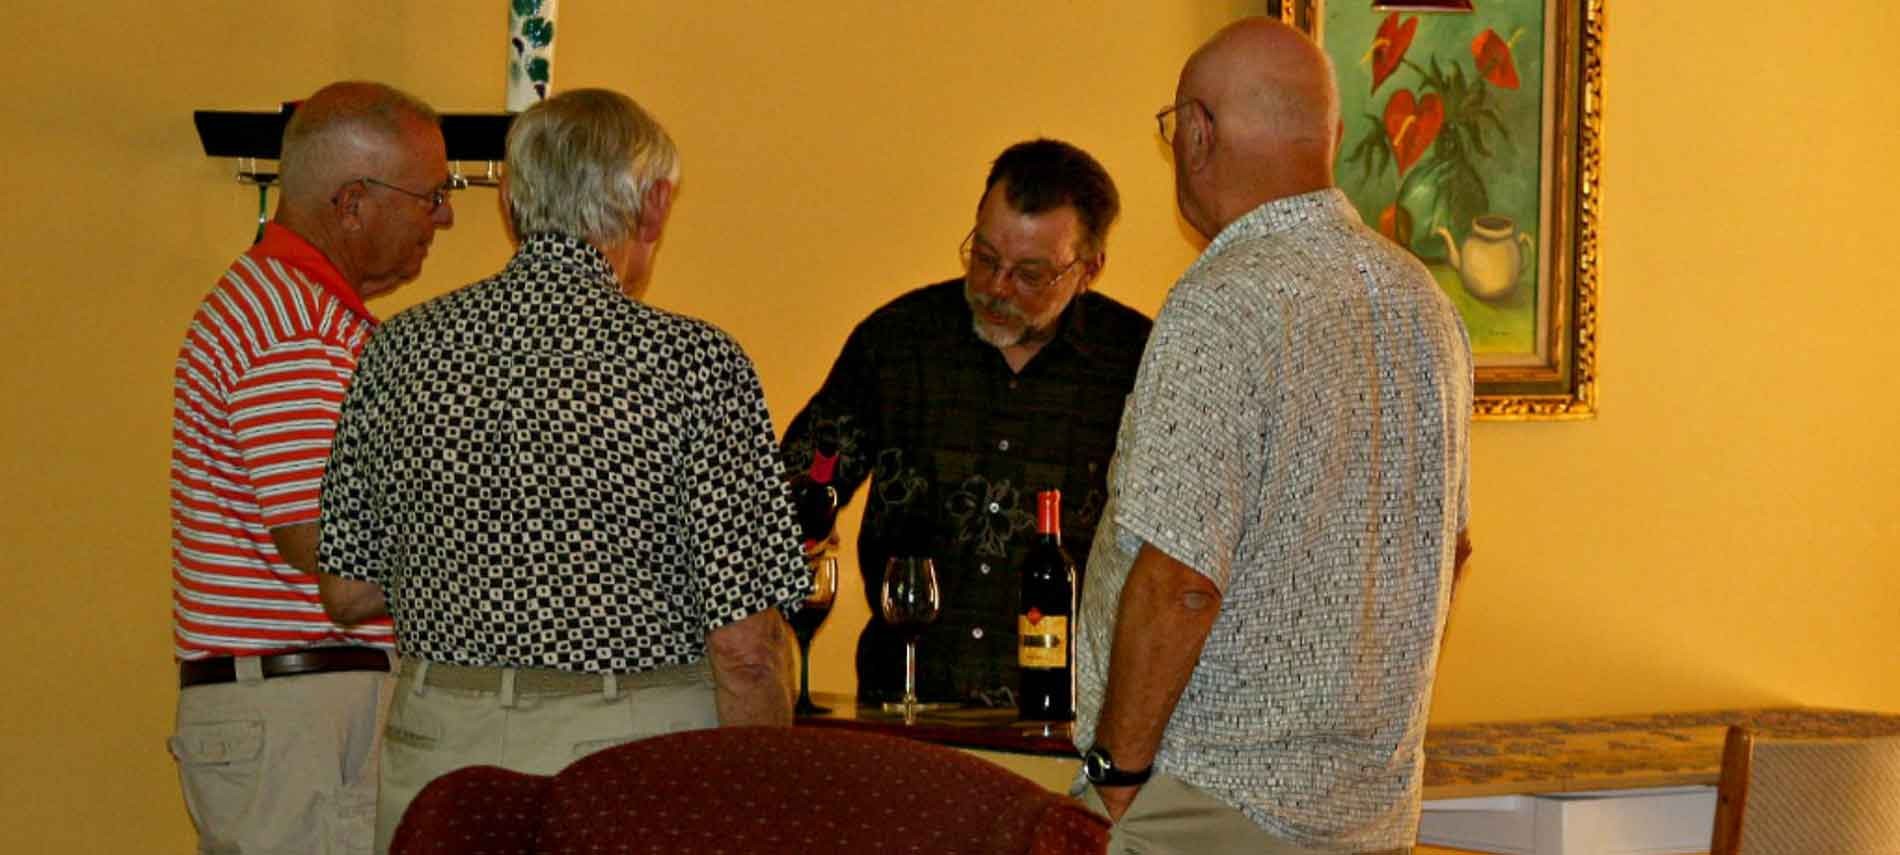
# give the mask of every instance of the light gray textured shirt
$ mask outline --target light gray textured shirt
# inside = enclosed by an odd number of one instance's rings
[[[1106,511],[1091,552],[1077,633],[1078,749],[1092,745],[1102,703],[1120,593],[1143,541],[1209,577],[1223,592],[1221,612],[1164,734],[1155,766],[1240,809],[1270,833],[1309,846],[1368,850],[1411,845],[1418,819],[1423,739],[1458,532],[1465,526],[1473,368],[1462,321],[1418,260],[1366,228],[1340,192],[1330,189],[1264,204],[1222,230],[1172,290],[1155,324],[1121,425]]]

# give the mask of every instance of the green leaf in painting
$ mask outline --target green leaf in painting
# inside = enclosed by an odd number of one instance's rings
[[[1485,142],[1480,126],[1475,123],[1460,126],[1470,138],[1469,143],[1470,147],[1480,155],[1487,158],[1493,156],[1493,151]]]
[[[527,17],[537,14],[542,6],[542,0],[511,0],[511,10],[516,17]]]
[[[551,69],[549,61],[545,58],[537,57],[530,61],[528,68],[528,76],[533,82],[545,84],[549,82]]]
[[[1508,143],[1510,139],[1509,130],[1504,121],[1501,114],[1494,108],[1487,107],[1476,114],[1479,119],[1487,121],[1496,129],[1501,140]]]
[[[554,39],[554,23],[547,19],[539,17],[532,17],[523,22],[522,33],[527,40],[537,48],[546,48]]]

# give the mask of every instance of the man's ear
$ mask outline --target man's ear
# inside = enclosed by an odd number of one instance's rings
[[[354,231],[362,228],[361,207],[363,199],[367,192],[367,187],[361,180],[344,185],[332,196],[330,201],[340,226],[345,230]]]
[[[1076,292],[1077,296],[1087,292],[1106,266],[1107,260],[1107,254],[1105,249],[1084,263],[1084,269]]]
[[[644,195],[637,224],[637,233],[640,240],[645,243],[656,243],[659,239],[670,210],[674,187],[673,182],[662,179],[652,183]]]
[[[1183,136],[1183,157],[1188,171],[1197,172],[1205,168],[1211,160],[1214,147],[1213,127],[1203,110],[1194,110],[1186,117],[1179,131]]]

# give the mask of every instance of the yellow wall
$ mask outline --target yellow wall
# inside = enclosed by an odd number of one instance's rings
[[[1602,254],[1602,418],[1581,424],[1483,424],[1474,431],[1474,531],[1480,549],[1455,614],[1433,717],[1443,721],[1792,702],[1900,711],[1896,502],[1900,408],[1892,395],[1900,289],[1888,262],[1900,121],[1891,109],[1900,16],[1885,0],[1843,0],[1790,13],[1788,4],[1625,0],[1612,11]],[[9,3],[9,69],[4,126],[4,343],[0,548],[0,674],[12,692],[0,745],[0,824],[14,830],[16,851],[185,851],[190,839],[163,744],[175,694],[169,663],[166,480],[171,360],[184,323],[210,280],[249,237],[255,195],[231,181],[231,164],[201,157],[187,117],[193,107],[265,109],[341,76],[391,80],[450,110],[497,110],[502,98],[503,3],[45,2]],[[1122,185],[1126,208],[1103,289],[1149,312],[1195,252],[1172,213],[1169,171],[1148,116],[1170,97],[1179,60],[1209,31],[1259,2],[1007,2],[569,3],[563,8],[556,85],[626,88],[668,123],[684,150],[687,177],[651,298],[722,324],[752,351],[781,425],[817,384],[852,322],[901,289],[950,274],[990,156],[1036,132],[1066,137],[1097,153]],[[461,196],[458,228],[440,236],[424,280],[374,306],[385,314],[492,271],[507,255],[488,190]],[[819,687],[848,689],[850,628],[863,612],[843,608],[819,642]]]

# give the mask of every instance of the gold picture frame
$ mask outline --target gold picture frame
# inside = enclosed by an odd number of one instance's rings
[[[1598,244],[1602,147],[1604,0],[1492,0],[1382,3],[1365,0],[1268,0],[1266,12],[1311,35],[1334,59],[1342,86],[1341,184],[1370,224],[1419,254],[1457,304],[1471,331],[1476,368],[1475,417],[1487,420],[1567,420],[1593,417],[1599,407],[1596,368],[1599,283]],[[1498,223],[1506,227],[1511,257],[1523,256],[1500,300],[1489,282],[1458,264],[1461,228],[1467,258],[1477,236],[1489,239]],[[1513,115],[1494,109],[1456,129],[1463,146],[1405,138],[1407,124],[1452,138],[1457,119],[1444,104],[1472,102],[1454,94],[1492,92],[1512,100]],[[1476,191],[1434,193],[1431,176],[1453,175]],[[1495,215],[1475,200],[1517,200],[1519,217]],[[1449,89],[1428,122],[1413,122],[1435,88]],[[1518,128],[1515,161],[1489,157],[1501,138],[1508,151],[1514,117]],[[1505,21],[1542,20],[1542,33],[1509,32]],[[1518,91],[1518,64],[1541,86]],[[1357,175],[1369,189],[1359,194],[1349,184]],[[1335,28],[1336,44],[1327,42],[1329,20]],[[1523,144],[1534,124],[1536,146]]]

